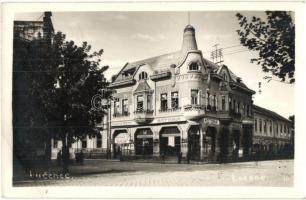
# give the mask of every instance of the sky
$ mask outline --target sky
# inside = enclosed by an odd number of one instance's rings
[[[79,44],[86,40],[91,45],[93,50],[105,49],[102,58],[102,64],[110,66],[109,70],[105,73],[108,79],[119,71],[123,67],[125,63],[156,56],[180,50],[182,43],[184,27],[188,24],[188,12],[183,12],[108,12],[53,12],[52,20],[55,31],[60,31],[66,34],[68,40],[72,40]],[[276,81],[267,82],[263,77],[270,74],[262,73],[261,66],[250,63],[250,59],[256,57],[256,53],[249,51],[239,43],[239,38],[236,31],[239,27],[238,21],[235,15],[238,11],[233,12],[225,11],[204,11],[202,12],[190,12],[190,24],[196,29],[196,37],[198,48],[202,51],[205,58],[210,60],[210,53],[213,49],[213,45],[219,44],[219,48],[224,48],[224,64],[228,66],[248,87],[257,93],[252,97],[255,104],[274,111],[287,118],[294,113],[294,85],[283,83]],[[14,20],[42,20],[41,13],[17,13]],[[265,12],[240,12],[248,17],[255,16],[265,18]],[[261,82],[261,93],[258,92],[259,88],[259,82]]]

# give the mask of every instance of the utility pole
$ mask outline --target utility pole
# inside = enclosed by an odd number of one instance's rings
[[[214,50],[211,53],[211,58],[215,64],[218,64],[224,62],[222,48],[218,48],[219,44],[214,44],[216,45],[213,45]]]

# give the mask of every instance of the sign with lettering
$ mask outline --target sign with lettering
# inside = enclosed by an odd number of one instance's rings
[[[172,122],[185,121],[180,117],[169,117],[165,118],[158,118],[153,121],[153,123],[163,123]]]
[[[133,121],[120,121],[116,122],[114,121],[110,124],[113,126],[126,126],[131,125],[135,125],[137,124]]]
[[[204,123],[205,123],[209,125],[219,125],[220,124],[219,120],[210,118],[204,118]]]

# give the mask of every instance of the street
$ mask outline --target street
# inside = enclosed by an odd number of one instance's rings
[[[271,186],[284,187],[293,186],[293,160],[281,160],[237,163],[219,164],[171,164],[149,163],[125,162],[98,159],[96,160],[85,160],[84,165],[79,166],[73,165],[69,168],[71,173],[69,178],[57,180],[46,180],[42,179],[32,180],[31,179],[14,181],[14,186]]]

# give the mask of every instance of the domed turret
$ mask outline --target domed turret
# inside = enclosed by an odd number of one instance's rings
[[[193,26],[189,25],[187,25],[184,30],[183,38],[182,51],[183,52],[185,53],[186,52],[194,50],[198,50],[195,36],[195,30]]]

